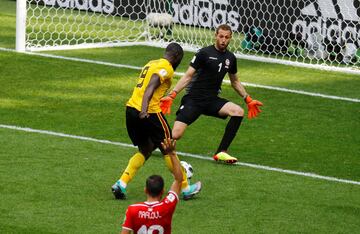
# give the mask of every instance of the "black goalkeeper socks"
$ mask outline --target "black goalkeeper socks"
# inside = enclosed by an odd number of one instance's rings
[[[223,151],[226,151],[235,137],[238,130],[241,124],[243,117],[244,116],[232,116],[229,121],[225,129],[225,133],[224,134],[220,144],[216,153]]]

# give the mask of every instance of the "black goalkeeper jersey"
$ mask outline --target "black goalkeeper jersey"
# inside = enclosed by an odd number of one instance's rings
[[[237,74],[237,64],[235,55],[231,52],[227,50],[223,52],[217,50],[214,45],[200,49],[191,60],[190,64],[196,71],[191,81],[187,87],[187,95],[195,99],[202,99],[216,96],[220,93],[221,89],[221,85],[224,78],[227,73],[233,74]]]

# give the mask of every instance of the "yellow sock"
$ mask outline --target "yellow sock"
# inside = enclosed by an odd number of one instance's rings
[[[183,179],[181,189],[184,190],[188,189],[189,186],[185,170],[183,167],[181,167],[183,176]],[[170,156],[169,155],[165,155],[164,158],[166,165],[171,172],[173,171],[173,168]]]
[[[145,158],[142,153],[138,152],[131,157],[125,170],[121,176],[119,180],[125,184],[125,186],[132,180],[136,173],[143,165],[145,161]]]

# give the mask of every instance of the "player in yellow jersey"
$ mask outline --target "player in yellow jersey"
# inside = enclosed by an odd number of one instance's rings
[[[128,184],[156,148],[160,149],[164,156],[165,162],[169,170],[173,171],[173,169],[170,156],[166,154],[160,143],[165,139],[171,138],[171,130],[169,125],[161,111],[160,104],[160,100],[165,94],[170,87],[173,75],[175,70],[182,60],[183,54],[183,49],[178,43],[170,43],[165,50],[163,58],[156,60],[149,61],[143,68],[141,72],[137,83],[134,89],[133,93],[126,106],[126,125],[129,136],[134,145],[138,147],[138,152],[131,157],[125,170],[118,181],[112,187],[112,191],[116,199],[126,199],[126,188]],[[189,186],[185,171],[183,168],[182,196],[186,200],[191,198],[201,190],[201,183],[199,182]]]

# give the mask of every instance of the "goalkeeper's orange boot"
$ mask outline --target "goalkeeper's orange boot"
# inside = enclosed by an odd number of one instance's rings
[[[226,152],[223,151],[218,153],[213,156],[214,160],[217,161],[224,162],[228,164],[232,164],[237,162],[237,158],[233,157],[226,153]]]

